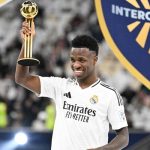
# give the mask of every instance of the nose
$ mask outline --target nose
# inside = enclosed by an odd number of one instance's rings
[[[79,61],[75,61],[73,64],[73,68],[75,69],[79,69],[81,66],[80,62]]]

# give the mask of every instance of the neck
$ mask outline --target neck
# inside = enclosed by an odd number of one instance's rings
[[[90,77],[83,79],[80,80],[80,79],[77,80],[81,88],[83,88],[83,89],[88,87],[94,83],[98,80],[97,76],[92,76],[89,78]]]

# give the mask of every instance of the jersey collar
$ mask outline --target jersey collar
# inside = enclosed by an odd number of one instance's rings
[[[96,81],[88,87],[84,89],[91,88],[92,88],[99,84],[101,80],[98,78],[97,81]],[[79,84],[77,80],[75,80],[75,84],[77,85],[82,89]]]

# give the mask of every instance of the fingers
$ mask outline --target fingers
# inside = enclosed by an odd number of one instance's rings
[[[34,36],[35,32],[34,27],[34,23],[32,20],[31,26],[33,27],[30,27],[30,24],[26,21],[25,20],[22,24],[22,26],[21,31],[20,29],[21,35],[22,37],[26,36],[30,36],[32,33]]]
[[[21,34],[29,36],[30,34],[31,36],[31,29],[29,23],[28,24],[25,20],[22,24]]]

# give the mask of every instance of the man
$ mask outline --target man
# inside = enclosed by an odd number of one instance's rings
[[[116,90],[110,87],[101,81],[96,74],[95,66],[98,58],[98,45],[97,41],[93,38],[89,36],[85,35],[81,35],[76,37],[72,42],[72,48],[70,53],[71,63],[71,67],[73,71],[74,79],[69,78],[49,77],[44,77],[32,75],[29,72],[29,67],[22,66],[17,63],[15,78],[16,82],[26,88],[40,96],[47,97],[54,99],[56,106],[56,116],[55,125],[53,133],[52,150],[118,150],[122,149],[127,146],[129,138],[127,125],[126,118],[124,112],[124,108],[122,100],[120,96]],[[35,34],[34,23],[31,29],[25,21],[22,26],[21,35],[24,43],[24,35]],[[112,127],[112,129],[116,130],[117,135],[109,144],[108,142],[109,122]],[[20,59],[23,55],[23,46],[19,58]]]

